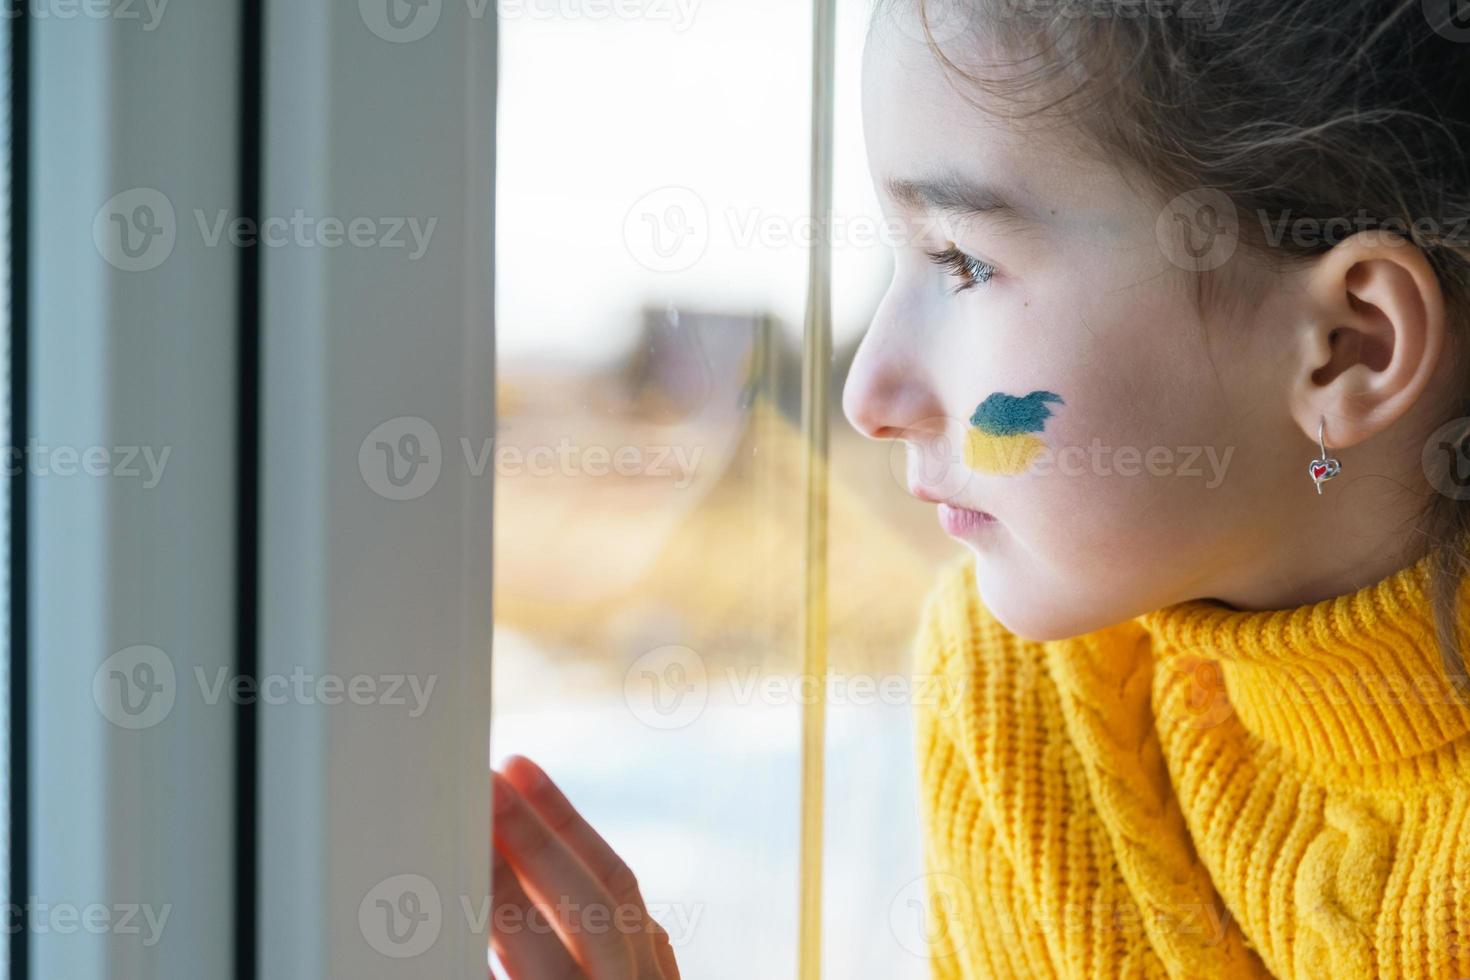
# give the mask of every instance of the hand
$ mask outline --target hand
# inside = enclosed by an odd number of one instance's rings
[[[502,964],[514,980],[678,980],[679,975],[669,937],[648,912],[632,872],[535,763],[514,755],[492,777],[494,802],[491,943]]]

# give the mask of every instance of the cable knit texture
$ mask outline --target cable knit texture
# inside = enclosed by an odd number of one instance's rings
[[[985,611],[968,558],[947,569],[928,601],[916,645],[916,672],[949,694],[917,712],[933,976],[937,978],[1032,977],[1470,978],[1470,691],[1447,676],[1434,638],[1425,561],[1350,595],[1291,610],[1246,613],[1207,600],[1183,603],[1079,638],[1038,644],[1012,635]]]

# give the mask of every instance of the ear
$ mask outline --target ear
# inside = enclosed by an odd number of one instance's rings
[[[1352,446],[1386,429],[1414,405],[1430,382],[1446,345],[1446,319],[1441,286],[1424,253],[1406,238],[1382,231],[1362,231],[1344,239],[1318,258],[1305,273],[1307,295],[1291,404],[1292,417],[1311,441],[1316,442],[1319,422],[1325,419],[1328,448]]]

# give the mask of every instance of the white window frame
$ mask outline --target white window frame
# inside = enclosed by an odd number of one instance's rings
[[[492,468],[476,474],[461,454],[461,437],[476,445],[494,435],[493,292],[493,161],[496,36],[493,5],[431,2],[415,9],[399,0],[268,0],[263,213],[382,219],[437,219],[425,254],[412,260],[413,236],[400,230],[406,248],[266,249],[263,259],[261,666],[267,674],[297,668],[349,677],[412,674],[437,680],[426,711],[416,718],[393,706],[266,706],[261,713],[260,976],[485,977],[487,966],[490,804],[489,776]],[[420,497],[388,500],[358,455],[377,426],[403,416],[426,420],[439,434],[440,474]],[[412,901],[431,916],[437,896],[437,940],[416,955],[423,931],[384,954],[376,903]],[[386,41],[367,26],[363,11],[375,5],[438,20],[424,38]]]
[[[30,478],[30,889],[48,903],[167,906],[171,918],[152,946],[129,934],[29,930],[32,977],[219,978],[234,976],[240,894],[254,894],[258,977],[485,977],[490,814],[491,468],[476,474],[459,449],[494,436],[493,237],[496,24],[493,4],[394,0],[265,0],[261,216],[437,220],[427,252],[411,262],[394,247],[259,247],[259,474],[241,472],[239,250],[205,243],[194,211],[238,213],[241,178],[240,113],[242,0],[168,5],[154,31],[122,18],[46,17],[32,20],[30,420],[40,445],[170,447],[164,480],[150,490],[123,478]],[[254,710],[258,754],[255,868],[237,867],[237,708],[203,701],[194,670],[235,669],[241,589],[257,597],[258,669],[262,676],[436,678],[424,712],[382,704],[260,703]],[[359,445],[379,423],[403,415],[429,419],[441,437],[441,471],[432,488],[414,500],[386,500],[359,466]],[[153,187],[173,204],[176,240],[162,265],[137,272],[114,268],[93,239],[94,218],[115,193]],[[107,656],[139,644],[163,649],[177,669],[170,713],[142,731],[116,725],[94,699],[93,681]],[[360,913],[396,875],[420,875],[440,896],[436,941],[412,957],[383,951]],[[240,480],[259,479],[258,581],[237,582]],[[425,37],[405,42],[383,37],[373,3],[437,19]],[[238,893],[237,870],[254,882]]]
[[[122,446],[170,451],[161,480],[150,490],[141,478],[60,473],[79,465],[27,450],[29,663],[30,891],[41,904],[26,919],[32,977],[139,977],[227,976],[232,954],[234,712],[185,695],[196,667],[209,673],[232,664],[234,651],[234,561],[236,256],[183,234],[158,267],[128,272],[107,263],[93,238],[93,222],[112,195],[155,190],[184,212],[193,205],[229,207],[236,195],[237,8],[227,4],[179,5],[157,33],[115,20],[31,18],[30,273],[30,430],[38,446],[82,452],[100,446],[120,470]],[[140,645],[164,651],[177,673],[167,715],[142,729],[121,728],[94,697],[94,679],[110,655]],[[75,914],[104,905],[116,927],[102,933],[57,924],[52,911],[69,907]],[[131,905],[170,916],[152,945],[119,922]]]

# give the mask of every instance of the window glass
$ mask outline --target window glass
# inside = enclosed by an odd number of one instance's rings
[[[796,975],[802,702],[827,698],[823,947],[825,976],[926,976],[911,711],[928,689],[909,677],[909,643],[932,570],[954,547],[904,489],[902,453],[859,437],[840,414],[845,371],[892,268],[888,240],[864,161],[859,102],[860,57],[868,0],[838,2],[830,404],[828,683],[815,693],[800,681],[804,535],[801,345],[812,229],[810,217],[811,7],[786,0],[709,0],[688,4],[607,5],[502,6],[497,228],[498,439],[490,448],[496,479],[494,758],[518,751],[539,760],[636,871],[654,913],[671,933],[684,975]]]
[[[837,0],[832,246],[833,412],[830,440],[828,610],[829,626],[823,941],[823,974],[829,977],[877,976],[918,980],[929,975],[925,921],[913,723],[915,706],[942,696],[941,687],[911,674],[911,644],[922,601],[936,570],[958,547],[939,529],[932,509],[907,495],[903,446],[866,440],[841,416],[840,399],[849,364],[890,279],[895,232],[885,225],[868,170],[862,132],[860,89],[861,52],[871,7],[869,0]]]
[[[785,0],[705,0],[695,3],[502,5],[497,216],[497,396],[493,757],[519,751],[541,762],[637,873],[651,910],[670,933],[685,975],[787,976],[795,965],[801,710],[791,677],[797,666],[802,573],[799,341],[806,298],[811,33],[809,8]]]

